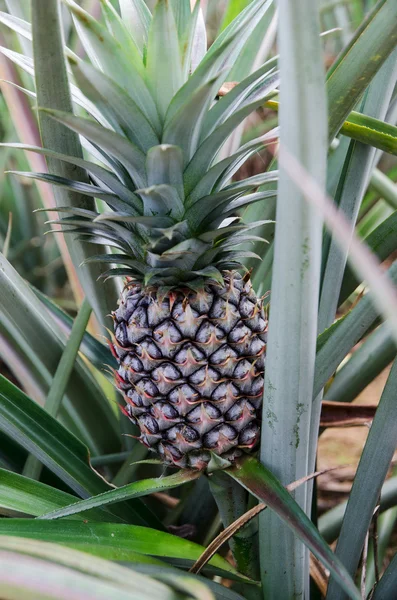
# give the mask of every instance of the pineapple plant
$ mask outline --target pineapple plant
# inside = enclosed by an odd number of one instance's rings
[[[392,359],[382,324],[349,359],[347,354],[378,317],[365,296],[316,343],[320,262],[345,267],[338,248],[321,244],[322,225],[305,203],[301,180],[294,191],[281,154],[275,244],[266,254],[264,264],[252,274],[252,286],[261,294],[269,287],[262,274],[273,262],[272,295],[260,455],[237,456],[254,448],[260,434],[261,385],[266,349],[266,317],[250,283],[251,243],[260,255],[263,241],[250,233],[265,223],[244,223],[241,209],[272,196],[275,172],[233,182],[233,175],[250,155],[276,136],[275,132],[238,147],[239,123],[277,89],[276,58],[239,83],[233,64],[251,32],[263,18],[270,3],[254,0],[206,51],[202,17],[194,1],[160,0],[151,14],[143,0],[103,0],[101,21],[96,21],[71,0],[32,0],[32,29],[24,3],[6,2],[12,14],[0,12],[0,21],[33,43],[33,59],[4,48],[0,50],[36,79],[37,106],[62,109],[38,113],[44,148],[4,143],[48,156],[50,172],[27,175],[62,188],[56,196],[62,225],[78,255],[97,254],[79,273],[86,295],[75,322],[48,299],[40,300],[1,254],[0,338],[6,330],[7,359],[31,398],[0,376],[1,482],[1,545],[16,554],[6,562],[0,580],[9,582],[9,564],[18,566],[26,553],[55,556],[58,549],[41,546],[50,542],[82,545],[92,554],[110,550],[113,560],[144,562],[146,572],[157,572],[166,546],[168,563],[198,559],[191,571],[198,573],[213,555],[210,576],[235,577],[243,597],[277,598],[308,594],[309,562],[300,539],[328,569],[332,576],[327,598],[361,597],[353,582],[376,503],[395,448],[395,366],[391,372],[366,443],[344,519],[332,510],[319,520],[319,531],[310,520],[311,490],[305,487],[316,452],[321,389],[343,361],[327,393],[339,406],[326,406],[335,414],[366,385],[380,365],[369,364],[364,377],[356,377],[363,353],[382,354],[383,367]],[[351,145],[345,159],[343,137],[333,144],[328,169],[341,194],[367,179],[374,165],[369,142],[390,151],[381,132],[395,84],[395,62],[385,60],[395,45],[396,4],[391,0],[380,0],[328,74],[329,122],[333,137],[344,117],[343,133],[363,143]],[[280,3],[278,48],[283,83],[279,102],[267,103],[280,109],[281,147],[300,142],[293,154],[318,181],[323,178],[327,151],[325,98],[315,1],[297,3],[287,0]],[[139,444],[126,453],[120,449],[120,423],[103,389],[92,376],[91,367],[103,370],[105,347],[85,331],[91,303],[98,317],[113,311],[114,328],[111,347],[117,365],[116,382],[125,399],[124,412],[139,427],[141,441],[159,454],[166,464],[185,468],[165,475],[162,466],[149,467],[157,476],[148,478],[145,464],[126,469],[139,455]],[[59,5],[68,4],[79,36],[67,36],[74,49],[84,47],[84,60],[66,47],[71,81],[66,76]],[[205,549],[179,536],[201,528],[204,514],[209,541],[220,516],[226,529]],[[335,301],[340,287],[326,267],[321,277],[320,316]],[[113,281],[105,288],[95,283],[96,272],[111,267],[104,277],[125,278],[117,309]],[[145,505],[139,498],[194,482],[164,507],[158,494]],[[380,75],[364,94],[373,116],[349,114],[377,71]],[[19,92],[6,100],[20,130],[21,80],[11,77]],[[395,560],[375,588],[375,595],[395,587]],[[230,544],[237,569],[212,553],[233,534]],[[37,459],[56,475],[55,487],[41,481]],[[382,238],[386,227],[395,232],[395,215],[387,213],[375,236]],[[385,237],[376,250],[383,259],[392,249]],[[142,548],[157,559],[152,566],[138,556]],[[247,491],[263,504],[248,511]],[[85,160],[72,143],[79,138],[88,152]],[[230,593],[208,580],[216,598]],[[263,589],[253,588],[246,578],[259,579],[260,568]],[[243,527],[260,512],[259,527]],[[341,530],[335,555],[328,545]],[[325,571],[315,583],[324,590]],[[72,334],[65,340],[58,321]],[[75,360],[80,346],[87,361]],[[86,566],[93,575],[91,556]],[[394,264],[389,272],[395,282]]]
[[[91,185],[64,179],[56,175],[30,174],[46,181],[96,197],[108,207],[94,212],[83,208],[59,207],[58,212],[67,214],[55,222],[67,232],[104,246],[104,253],[89,259],[111,264],[104,277],[125,277],[125,284],[117,309],[113,312],[114,334],[111,349],[119,364],[115,379],[125,401],[124,413],[140,428],[140,442],[158,453],[166,464],[201,470],[206,468],[213,454],[221,457],[229,464],[244,451],[254,449],[259,439],[266,341],[266,318],[242,259],[258,256],[238,246],[263,239],[250,232],[266,222],[243,223],[239,210],[274,195],[275,191],[259,187],[276,179],[276,171],[231,183],[231,178],[242,164],[275,135],[267,134],[218,159],[220,150],[239,124],[277,90],[278,75],[271,60],[224,95],[218,94],[251,30],[269,8],[270,1],[259,0],[249,5],[205,51],[199,3],[158,1],[152,16],[145,4],[129,28],[107,0],[101,2],[106,26],[95,20],[72,0],[66,0],[91,63],[69,52],[69,60],[76,84],[72,90],[75,100],[91,114],[91,119],[57,111],[48,111],[53,118],[82,136],[88,149],[103,165],[70,156],[50,155],[84,168],[90,177]]]

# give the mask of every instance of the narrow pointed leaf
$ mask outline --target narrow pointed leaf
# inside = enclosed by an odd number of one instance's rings
[[[258,95],[253,97],[246,105],[239,109],[221,125],[213,131],[211,135],[203,141],[187,167],[185,171],[186,192],[191,192],[193,188],[197,185],[203,172],[206,172],[213,162],[217,154],[229,136],[244,119],[263,104],[266,96],[278,86],[278,76],[273,78],[269,80],[268,84]]]
[[[397,429],[395,425],[397,417],[397,409],[395,399],[395,392],[397,384],[397,361],[395,361],[391,370],[378,407],[369,432],[352,487],[337,545],[336,554],[346,567],[349,573],[354,576],[359,563],[367,532],[370,526],[374,511],[379,499],[379,495],[391,463],[397,444]],[[327,594],[327,600],[336,600],[341,598],[340,592],[331,576]]]
[[[144,174],[145,157],[142,151],[122,136],[97,124],[93,121],[71,115],[60,111],[49,110],[41,111],[48,113],[54,120],[58,121],[74,131],[82,135],[95,144],[106,150],[123,164],[129,173],[137,187],[145,187],[146,181]]]
[[[1,375],[0,380],[0,429],[15,440],[36,457],[72,489],[83,498],[107,490],[109,486],[89,465],[89,454],[87,448],[58,422]],[[121,511],[125,519],[131,519],[137,523],[145,524],[156,520],[138,499],[137,509],[124,506]]]
[[[43,311],[43,306],[26,283],[9,263],[0,254],[0,331],[12,340],[12,348],[11,357],[16,355],[30,373],[34,382],[35,398],[42,401],[46,396],[66,342],[66,337],[53,319]],[[92,451],[101,453],[113,451],[119,442],[117,419],[100,387],[83,361],[78,357],[71,377],[64,402],[66,414],[71,412],[80,436],[90,447]],[[90,418],[94,412],[96,416],[95,423]],[[25,319],[21,321],[21,314],[25,315]]]
[[[258,21],[268,9],[273,0],[253,0],[249,6],[244,10],[223,34],[218,37],[192,75],[175,96],[170,105],[167,115],[167,120],[170,120],[180,108],[191,96],[194,91],[212,78],[218,72],[228,65],[230,68],[236,56]],[[226,78],[228,70],[227,67],[224,72],[224,77]]]
[[[1,565],[0,570],[0,585],[3,590],[7,590],[7,598],[44,598],[48,600],[69,600],[72,592],[74,597],[99,600],[136,600],[139,594],[139,600],[177,600],[171,587],[162,584],[150,578],[102,559],[94,558],[76,550],[67,549],[57,544],[51,544],[40,541],[2,536],[0,540]],[[150,559],[150,563],[156,562]]]
[[[162,557],[177,561],[195,561],[200,555],[204,548],[200,545],[168,533],[145,527],[112,523],[83,522],[67,520],[59,524],[53,521],[43,521],[36,519],[0,519],[0,536],[11,536],[22,537],[56,543],[115,561],[132,562],[138,561],[136,555]],[[219,556],[214,556],[210,562],[211,570],[234,579],[243,579],[227,561]]]
[[[138,481],[96,496],[92,498],[74,503],[67,507],[46,514],[40,517],[41,519],[52,520],[80,513],[93,508],[104,506],[124,500],[145,496],[156,492],[168,490],[197,479],[200,475],[198,471],[181,471],[166,477],[146,479]]]
[[[84,93],[96,106],[118,132],[123,134],[144,152],[160,142],[149,121],[134,101],[123,89],[110,78],[87,63],[80,61],[71,65],[77,82]]]
[[[235,467],[226,469],[225,472],[238,482],[257,498],[267,504],[283,521],[308,547],[313,553],[331,572],[343,590],[354,600],[360,600],[361,596],[352,579],[343,565],[335,555],[321,536],[316,528],[289,493],[268,469],[263,466],[257,459],[250,457],[244,460],[240,460]]]
[[[60,18],[60,7],[58,3],[44,0],[32,0],[32,24],[34,59],[34,72],[38,104],[44,107],[68,112],[72,112],[72,103],[64,56],[63,37]],[[79,266],[90,253],[97,253],[95,248],[83,246],[80,242],[70,240],[66,241],[77,274],[87,297],[92,305],[99,323],[104,324],[104,315],[108,314],[117,301],[117,288],[114,283],[105,290],[99,290],[97,279],[100,273],[100,266],[92,265],[80,268]],[[64,129],[52,121],[41,112],[38,117],[42,142],[44,146],[58,152],[83,158],[81,145],[76,133]],[[70,179],[77,179],[85,184],[88,180],[86,173],[82,169],[48,158],[47,163],[51,173]],[[54,195],[57,204],[92,208],[93,201],[82,195],[73,193],[65,189],[55,188]]]
[[[160,0],[156,3],[150,27],[147,49],[147,77],[149,86],[153,94],[160,117],[163,121],[172,98],[183,84],[182,65],[177,28],[173,12],[169,0]]]
[[[143,78],[144,70],[141,56],[137,48],[135,56],[128,56],[127,51],[131,54],[131,46],[125,50],[116,39],[111,36],[103,26],[84,10],[73,0],[64,0],[70,9],[74,17],[79,36],[82,40],[88,55],[92,63],[113,79],[130,94],[132,98],[157,130],[159,126],[158,114],[153,99]]]
[[[136,211],[142,211],[142,205],[139,198],[126,187],[120,181],[112,172],[90,161],[75,157],[59,153],[49,149],[23,144],[15,143],[7,144],[0,144],[0,147],[14,148],[36,153],[42,154],[51,158],[71,163],[84,169],[91,175],[98,179],[105,185],[124,202],[129,205]]]
[[[10,171],[9,173],[25,178],[38,180],[61,187],[70,191],[94,197],[111,202],[112,200],[112,194],[96,186],[53,175],[44,173],[24,172]],[[117,200],[117,196],[115,196],[115,200]]]
[[[81,351],[91,363],[95,367],[106,375],[106,371],[105,367],[117,368],[117,362],[109,351],[108,347],[86,331],[80,347]],[[38,289],[32,288],[34,292],[52,317],[66,335],[69,335],[73,324],[73,320],[68,313],[61,308],[47,296]],[[96,256],[92,256],[87,260],[94,260]],[[112,381],[114,377],[109,375]],[[101,257],[105,255],[97,255]]]
[[[206,83],[195,91],[189,99],[175,114],[172,118],[166,121],[162,138],[164,143],[179,145],[183,151],[184,163],[187,165],[197,149],[201,133],[202,122],[207,110],[213,99],[219,87],[219,75]]]
[[[19,513],[36,517],[66,506],[78,499],[73,495],[24,476],[0,469],[0,511],[3,515]],[[112,521],[117,520],[117,516],[100,510],[93,510],[88,512],[85,516],[77,515],[70,518],[81,520],[85,518],[96,521]]]
[[[311,464],[314,455],[309,447],[315,355],[316,351],[318,303],[320,284],[320,263],[323,225],[322,216],[315,207],[308,203],[304,193],[290,176],[287,168],[288,158],[283,159],[283,147],[298,162],[322,191],[325,187],[328,145],[327,140],[327,114],[323,52],[320,37],[319,5],[317,0],[279,0],[278,42],[280,77],[283,83],[280,87],[280,163],[277,195],[274,257],[271,286],[271,303],[267,349],[260,459],[285,485],[306,476],[315,470]],[[279,596],[304,597],[307,593],[309,569],[307,549],[273,513],[266,511],[260,517],[261,579],[265,595],[274,600]],[[306,514],[310,514],[311,500],[311,484],[294,491],[294,499]]]
[[[146,169],[149,186],[164,184],[168,184],[176,188],[181,199],[184,199],[183,178],[183,156],[181,148],[177,145],[162,144],[153,146],[147,153],[146,160]]]
[[[383,221],[365,238],[365,242],[368,246],[377,256],[381,262],[388,258],[397,248],[397,210]],[[343,303],[360,284],[360,282],[352,268],[348,264],[345,271],[339,301],[339,305]]]
[[[264,76],[272,69],[266,64],[244,79],[217,102],[206,115],[203,126],[204,137],[207,137],[215,129],[224,122],[249,95],[258,85],[258,82],[263,81]]]
[[[370,295],[367,294],[343,319],[339,324],[339,320],[329,329],[330,333],[326,330],[322,335],[325,336],[325,340],[318,351],[316,358],[316,369],[313,392],[315,396],[319,393],[326,383],[336,370],[339,365],[355,345],[364,335],[379,316],[378,311],[374,307]],[[397,284],[397,263],[394,263],[388,271],[388,276],[395,285]]]
[[[346,118],[382,64],[397,45],[397,5],[394,0],[380,0],[376,5],[367,19],[356,32],[351,41],[334,63],[329,72],[327,84],[329,105],[330,109],[329,118],[330,129],[329,134],[332,140]]]
[[[348,361],[343,364],[332,381],[331,387],[327,389],[326,398],[331,401],[338,402],[340,401],[349,402],[353,401],[390,363],[395,357],[397,353],[397,348],[387,323],[384,323],[368,336],[358,349],[353,352]]]
[[[147,44],[149,28],[152,16],[148,7],[144,0],[119,0],[121,15],[123,20],[126,24],[134,40],[142,53]]]

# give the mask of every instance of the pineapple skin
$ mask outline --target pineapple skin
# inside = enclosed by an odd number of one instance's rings
[[[174,289],[161,297],[158,288],[145,289],[135,282],[125,288],[119,300],[119,307],[113,314],[115,335],[112,350],[119,363],[115,381],[126,402],[123,412],[140,428],[140,441],[158,454],[167,465],[202,470],[206,468],[213,453],[232,462],[245,451],[253,450],[259,441],[267,323],[261,303],[257,298],[250,283],[237,272],[225,273],[224,286],[207,284],[199,292],[188,289]]]

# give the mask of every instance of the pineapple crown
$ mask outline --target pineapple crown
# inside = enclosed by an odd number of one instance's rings
[[[275,195],[273,190],[257,190],[261,186],[278,178],[275,171],[231,183],[232,176],[251,155],[275,138],[274,131],[248,142],[227,156],[220,156],[221,148],[243,120],[275,92],[279,82],[275,59],[271,59],[220,98],[219,92],[250,34],[266,13],[273,0],[253,0],[217,38],[207,52],[205,25],[198,1],[191,10],[190,0],[158,0],[152,15],[144,0],[120,0],[121,17],[108,0],[101,0],[104,24],[96,20],[72,0],[63,0],[71,11],[76,29],[90,62],[84,61],[67,49],[66,54],[75,83],[71,87],[72,99],[90,115],[86,118],[57,111],[47,111],[53,118],[80,135],[83,143],[95,162],[42,149],[43,153],[83,168],[89,176],[90,183],[68,180],[55,175],[22,173],[102,200],[110,210],[104,212],[58,206],[57,211],[67,215],[54,221],[81,238],[104,246],[104,254],[89,258],[118,266],[106,271],[105,276],[127,276],[146,285],[169,286],[182,285],[194,288],[208,280],[223,282],[223,271],[243,268],[242,259],[258,255],[237,249],[239,245],[262,239],[251,234],[250,230],[263,225],[266,221],[243,224],[239,209]],[[109,246],[118,252],[109,253]]]

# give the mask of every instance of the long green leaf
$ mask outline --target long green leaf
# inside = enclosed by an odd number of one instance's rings
[[[372,600],[394,600],[397,583],[397,554],[395,554],[392,560],[384,572],[378,584],[372,597]]]
[[[353,230],[373,165],[375,148],[355,142],[351,142],[337,191],[336,201],[350,223]],[[340,249],[337,242],[333,237],[326,255],[326,261],[321,292],[319,314],[319,329],[320,333],[333,322],[337,307],[340,289],[347,258],[347,254]],[[384,119],[391,99],[397,78],[397,50],[390,56],[372,82],[362,103],[361,109],[367,116]]]
[[[73,116],[72,114],[60,111],[43,109],[39,112],[48,114],[52,118],[51,121],[59,122],[76,132],[84,136],[85,138],[103,148],[122,163],[134,181],[136,186],[142,188],[146,187],[147,183],[144,167],[145,165],[145,156],[142,151],[124,137],[114,132],[99,125],[91,120]]]
[[[10,436],[35,456],[81,497],[85,498],[109,490],[109,485],[89,466],[89,454],[87,448],[74,436],[52,417],[3,377],[0,377],[0,430]],[[125,519],[138,523],[144,524],[157,521],[138,499],[136,508],[124,506],[121,511]]]
[[[375,118],[368,117],[354,111],[352,111],[341,128],[341,133],[363,143],[368,144],[396,156],[397,152],[397,127]]]
[[[42,516],[41,518],[50,520],[56,519],[83,512],[92,508],[104,506],[125,500],[145,496],[157,492],[174,488],[198,478],[201,473],[191,470],[189,471],[181,471],[169,476],[158,478],[146,479],[128,484],[120,488],[103,493],[89,499],[77,502],[67,507]]]
[[[352,110],[346,117],[346,118],[339,132],[350,138],[375,147],[385,152],[393,154],[397,154],[397,128],[393,125]],[[264,104],[275,111],[279,111],[279,103],[274,100],[269,100]]]
[[[393,507],[380,516],[377,526],[378,539],[377,550],[377,554],[372,547],[369,549],[368,558],[368,563],[366,577],[366,590],[368,595],[374,586],[377,578],[377,574],[375,564],[375,560],[377,560],[379,565],[382,565],[388,553],[390,545],[390,540],[395,528],[397,516],[397,507]]]
[[[134,40],[141,52],[147,44],[149,28],[151,20],[151,14],[144,0],[119,0],[121,15],[124,21],[130,30]]]
[[[84,598],[88,600],[152,600],[176,600],[181,596],[173,592],[171,588],[151,578],[105,560],[55,544],[15,537],[0,536],[0,587],[7,598],[23,598],[29,600],[44,598],[48,600],[70,600],[74,598]]]
[[[375,148],[351,140],[337,189],[335,199],[339,209],[343,212],[350,227],[350,235],[354,232],[355,224],[373,166]],[[318,329],[320,333],[330,326],[334,320],[338,304],[339,295],[348,256],[347,250],[343,250],[334,236],[326,234],[323,249],[323,261],[324,267],[319,306]],[[364,114],[382,119],[385,117],[392,95],[397,75],[397,51],[394,51],[384,64],[371,83],[360,108]],[[315,398],[312,407],[311,428],[309,446],[310,450],[309,471],[315,470],[316,451],[321,410],[322,393]]]
[[[0,147],[5,147],[9,148],[22,149],[26,151],[44,155],[57,160],[66,162],[84,169],[97,180],[104,184],[125,203],[129,206],[131,211],[139,212],[142,208],[142,204],[139,198],[126,187],[120,181],[112,172],[90,161],[75,157],[63,154],[47,149],[36,146],[14,143],[10,144],[0,144]]]
[[[391,255],[397,248],[397,211],[396,211],[381,223],[365,238],[365,242],[370,249],[375,253],[380,261],[383,261]],[[352,268],[348,265],[345,272],[339,299],[339,304],[342,304],[358,286],[360,282]]]
[[[389,176],[381,171],[379,169],[375,168],[372,173],[371,177],[370,188],[374,191],[389,204],[392,208],[397,209],[397,193],[395,183],[391,180]]]
[[[133,569],[142,573],[155,576],[161,581],[177,583],[179,579],[187,579],[186,575],[179,570],[173,568],[147,564],[135,564]],[[189,578],[193,578],[194,581],[205,583],[213,593],[216,600],[244,600],[244,597],[233,590],[206,578],[200,576],[189,574]],[[253,586],[250,586],[250,590],[252,590]],[[200,600],[203,598],[200,595]]]
[[[52,416],[56,418],[59,412],[66,390],[77,356],[82,338],[87,327],[92,310],[88,302],[85,299],[82,305],[75,320],[68,340],[59,362],[47,397],[43,408]],[[35,479],[39,479],[42,465],[35,456],[29,456],[28,460],[25,466],[24,475]]]
[[[325,540],[329,543],[334,542],[338,537],[346,509],[347,501],[345,501],[332,508],[319,518],[319,529]],[[383,512],[393,507],[397,506],[397,477],[395,476],[387,479],[382,488],[379,501],[380,512]]]
[[[15,473],[0,469],[0,512],[4,515],[10,516],[20,512],[22,517],[22,515],[40,516],[46,513],[68,505],[77,500],[73,495]],[[94,510],[87,512],[85,516],[77,515],[70,518],[79,520],[90,519],[96,521],[104,521],[113,522],[117,520],[117,516],[101,510]]]
[[[188,165],[185,171],[185,184],[187,193],[190,193],[199,182],[202,176],[202,173],[209,169],[221,147],[227,139],[241,122],[255,110],[261,106],[264,102],[266,95],[270,94],[278,85],[279,79],[279,75],[274,75],[265,81],[267,82],[258,93],[254,94],[223,123],[212,132],[201,144]]]
[[[360,461],[353,484],[343,521],[336,550],[337,555],[346,567],[349,573],[353,576],[358,566],[366,535],[369,528],[382,486],[386,477],[397,443],[397,429],[395,425],[397,417],[397,408],[395,400],[395,393],[397,386],[397,361],[395,361],[390,373],[372,424]],[[336,600],[342,598],[332,578],[328,587],[327,600]]]
[[[108,347],[102,343],[88,332],[85,332],[80,348],[81,351],[91,363],[99,370],[109,377],[113,382],[113,375],[105,369],[105,366],[115,369],[117,368],[117,361],[109,351]],[[61,308],[47,296],[38,289],[32,288],[35,293],[62,330],[68,336],[73,324],[73,320],[68,313]]]
[[[322,345],[317,354],[316,361],[316,370],[313,391],[314,397],[318,394],[343,360],[355,345],[365,334],[378,317],[378,311],[374,308],[370,298],[367,294],[345,317],[341,323],[336,327],[332,327],[332,334],[326,337],[326,341]],[[388,271],[389,278],[395,285],[397,282],[397,261]]]
[[[58,0],[32,0],[32,25],[37,101],[40,106],[72,113],[72,106],[65,64]],[[99,249],[92,245],[82,245],[79,241],[69,238],[67,242],[75,267],[86,295],[93,307],[100,323],[104,323],[105,316],[115,307],[117,298],[117,289],[114,282],[105,291],[97,281],[101,271],[101,266],[91,264],[79,267],[88,256],[99,253]],[[41,136],[44,146],[67,155],[73,155],[82,158],[82,150],[77,134],[66,130],[41,111],[39,118]],[[83,182],[89,182],[84,172],[68,164],[48,159],[49,170],[53,173],[69,179],[77,179]],[[57,189],[54,192],[57,204],[63,206],[78,206],[88,208],[93,208],[93,201],[65,190]]]
[[[6,260],[0,254],[0,331],[9,341],[12,351],[4,354],[4,358],[11,361],[9,366],[28,372],[36,391],[35,399],[41,400],[46,396],[66,342],[66,337],[51,317],[43,311],[43,306],[26,283]],[[84,441],[89,444],[91,451],[98,453],[113,452],[120,444],[117,419],[102,390],[83,361],[79,358],[70,379],[64,404],[66,412],[75,424],[75,429]],[[92,421],[92,414],[96,415],[95,422]]]
[[[138,555],[149,556],[172,559],[176,561],[196,561],[204,549],[202,546],[174,535],[145,527],[112,523],[85,522],[66,520],[61,522],[49,521],[40,521],[36,519],[13,519],[0,519],[0,536],[15,536],[57,543],[98,556],[112,560],[129,562],[136,561]],[[214,556],[209,563],[211,572],[217,571],[232,578],[243,579],[227,561],[219,556]]]
[[[164,129],[163,138],[163,142],[169,144],[177,144],[182,148],[185,165],[188,164],[198,146],[202,122],[208,108],[209,104],[212,100],[218,87],[219,77],[215,77],[194,91],[189,101],[185,103],[167,123]]]
[[[234,466],[224,471],[236,480],[252,494],[267,505],[288,528],[303,541],[318,559],[329,569],[341,587],[352,599],[359,600],[361,597],[352,579],[341,562],[330,549],[313,524],[286,489],[273,474],[254,457],[247,457],[239,461]]]
[[[144,79],[144,67],[141,56],[134,43],[125,48],[116,38],[109,34],[104,26],[85,11],[73,0],[64,0],[72,13],[78,34],[93,65],[98,67],[119,85],[126,90],[158,132],[159,128],[159,118],[154,101]]]
[[[322,230],[322,220],[314,208],[307,203],[303,193],[282,167],[279,174],[271,304],[266,362],[262,433],[260,459],[285,485],[308,475],[308,445],[311,411],[317,329],[316,325],[320,279],[320,265]],[[297,3],[293,0],[280,0],[279,5],[279,27],[280,75],[282,82],[280,100],[280,154],[284,147],[303,165],[321,188],[325,187],[327,142],[325,78],[320,38],[318,4],[317,0],[305,0]],[[308,556],[306,548],[284,523],[281,527],[278,516],[266,510],[260,517],[261,576],[264,596],[268,600],[305,596],[309,579]],[[307,511],[307,487],[297,489],[294,496],[300,507]]]
[[[183,84],[182,65],[177,28],[172,8],[168,0],[158,0],[155,7],[149,31],[147,50],[147,79],[157,106],[160,117],[163,121],[172,98]]]
[[[330,70],[327,83],[329,106],[329,130],[330,140],[334,137],[368,85],[397,44],[397,5],[394,0],[379,0],[369,17],[357,31],[350,43],[343,51]]]
[[[352,355],[348,361],[338,370],[326,395],[326,400],[349,402],[354,400],[361,392],[368,385],[380,374],[395,357],[397,352],[397,348],[393,337],[390,331],[388,324],[385,323],[381,325],[372,333],[368,337]]]
[[[150,123],[136,104],[121,87],[105,74],[96,69],[90,64],[81,61],[72,65],[74,75],[82,91],[95,105],[108,120],[116,130],[125,135],[135,144],[145,152],[151,147],[159,144],[159,139]]]

